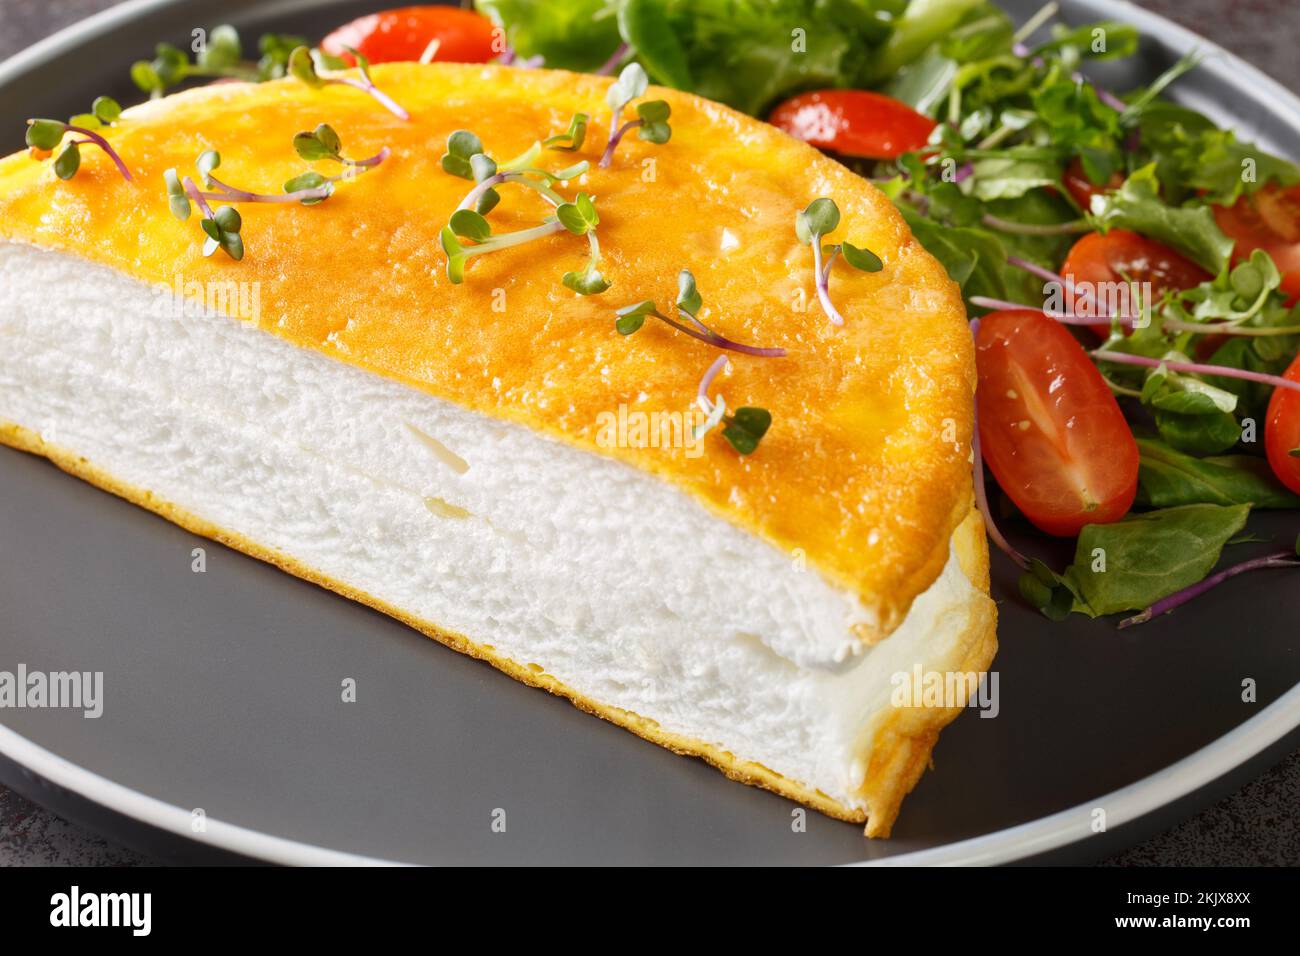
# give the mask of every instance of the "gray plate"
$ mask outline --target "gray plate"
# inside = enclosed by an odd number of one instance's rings
[[[1128,632],[1084,619],[1053,626],[1011,599],[1001,602],[1001,716],[987,721],[966,713],[943,735],[929,772],[906,804],[893,840],[865,842],[857,828],[810,813],[806,833],[791,832],[792,803],[728,781],[699,761],[681,758],[450,651],[380,615],[184,531],[65,475],[42,460],[0,448],[0,668],[103,670],[107,703],[101,719],[48,710],[0,710],[0,777],[24,792],[129,840],[193,859],[223,851],[292,863],[369,858],[412,862],[837,863],[864,860],[969,862],[1093,858],[1174,822],[1295,745],[1300,716],[1300,617],[1294,581],[1275,572],[1236,579],[1177,615]],[[212,26],[211,3],[141,0],[87,21],[0,66],[0,147],[19,148],[23,116],[70,114],[103,91],[132,99],[125,69],[162,37],[180,41],[195,26]],[[1178,95],[1285,154],[1300,156],[1300,103],[1256,70],[1203,42],[1215,58],[1178,85]],[[1140,64],[1110,67],[1103,79],[1120,89],[1146,80],[1198,41],[1191,34],[1124,3],[1065,3],[1070,20],[1113,18],[1137,23],[1145,37]],[[233,0],[220,16],[253,33],[269,27],[312,34],[377,4]],[[1289,541],[1297,531],[1294,513],[1252,518],[1255,533]],[[1013,568],[994,558],[995,595],[1014,595]],[[340,681],[351,676],[358,684],[357,703],[340,703]],[[207,547],[207,573],[190,572],[190,551]],[[1258,681],[1258,703],[1239,699],[1244,678]],[[1095,807],[1107,810],[1108,833],[1091,833]],[[206,812],[206,833],[191,832],[192,809]],[[1046,556],[1053,545],[1036,537],[1020,542]],[[506,833],[491,829],[496,810],[505,810]]]

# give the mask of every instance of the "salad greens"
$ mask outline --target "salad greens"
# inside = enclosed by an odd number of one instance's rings
[[[510,45],[523,56],[542,55],[548,67],[594,71],[626,41],[653,82],[703,95],[756,115],[787,95],[809,88],[874,85],[914,58],[984,5],[976,0],[807,0],[476,0],[475,7],[504,26]]]

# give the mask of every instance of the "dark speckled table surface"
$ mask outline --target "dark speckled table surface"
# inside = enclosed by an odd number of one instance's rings
[[[1300,865],[1300,753],[1293,754],[1233,795],[1166,832],[1102,862],[1107,865]],[[1293,90],[1300,90],[1300,57],[1295,56],[1294,39],[1300,35],[1300,5],[1293,0],[1143,0],[1139,4],[1202,33],[1259,66]],[[0,786],[0,865],[150,865],[154,860],[70,823]],[[0,0],[0,60],[62,27],[113,4],[117,0]],[[220,2],[212,3],[214,22],[220,19]]]

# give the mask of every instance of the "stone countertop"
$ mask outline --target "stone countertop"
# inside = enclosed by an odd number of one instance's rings
[[[1186,866],[1300,865],[1300,753],[1294,754],[1234,794],[1170,830],[1101,862],[1117,866],[1175,865]],[[1141,0],[1138,4],[1211,37],[1217,42],[1270,73],[1290,89],[1300,89],[1300,58],[1295,55],[1294,38],[1300,35],[1300,7],[1291,0]],[[0,865],[150,865],[156,861],[58,817],[0,785]],[[0,60],[68,24],[114,4],[118,0],[0,0]]]

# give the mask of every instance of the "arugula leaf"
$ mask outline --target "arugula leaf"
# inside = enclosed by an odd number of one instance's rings
[[[1197,458],[1180,452],[1157,440],[1140,437],[1137,441],[1140,453],[1138,504],[1160,508],[1199,503],[1222,505],[1250,504],[1257,508],[1300,508],[1300,496],[1290,492],[1279,483],[1265,459],[1246,455],[1234,455],[1205,458]]]
[[[1216,276],[1228,263],[1234,244],[1219,228],[1209,207],[1204,205],[1192,207],[1170,207],[1159,198],[1159,185],[1154,164],[1149,164],[1131,174],[1118,190],[1093,198],[1092,218],[1101,232],[1116,228],[1128,229],[1157,240],[1178,250]]]
[[[1244,527],[1250,505],[1191,504],[1131,515],[1111,524],[1085,526],[1079,535],[1074,562],[1061,576],[1079,596],[1073,609],[1093,617],[1148,607],[1156,601],[1203,579],[1217,563],[1223,546]],[[1104,571],[1096,570],[1099,554],[1104,557]]]

